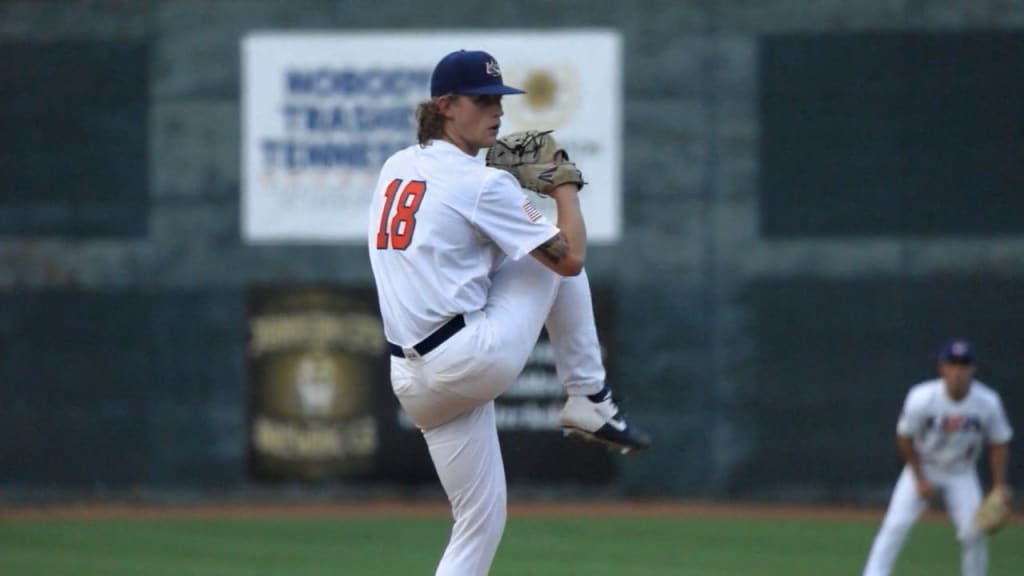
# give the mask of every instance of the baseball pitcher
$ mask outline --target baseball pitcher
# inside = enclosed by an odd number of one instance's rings
[[[369,252],[386,336],[390,347],[392,388],[408,417],[421,429],[440,480],[450,501],[455,525],[436,571],[437,576],[480,576],[488,574],[506,519],[506,486],[493,400],[511,386],[523,369],[543,327],[547,327],[556,358],[556,371],[569,396],[559,418],[565,431],[602,442],[622,452],[646,449],[650,442],[644,433],[627,424],[606,386],[589,285],[585,272],[586,233],[578,196],[584,178],[547,132],[519,133],[499,140],[503,95],[524,93],[504,84],[497,62],[487,52],[458,50],[442,58],[431,77],[431,99],[417,106],[418,143],[396,153],[384,163],[371,203],[368,227]],[[523,187],[554,197],[558,223],[552,223],[527,200]],[[490,167],[476,158],[483,148],[493,148]]]

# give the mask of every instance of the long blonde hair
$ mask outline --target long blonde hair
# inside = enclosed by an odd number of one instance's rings
[[[429,141],[433,139],[438,139],[443,137],[446,119],[440,112],[438,105],[438,101],[446,98],[449,102],[455,99],[457,96],[453,94],[443,96],[422,102],[416,106],[415,117],[417,121],[417,140],[420,146],[426,146]]]

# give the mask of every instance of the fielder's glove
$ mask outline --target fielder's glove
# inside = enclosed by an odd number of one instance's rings
[[[1011,493],[1006,487],[998,486],[989,492],[977,510],[973,519],[975,527],[982,532],[990,534],[997,532],[1006,524],[1010,514],[1010,507]]]
[[[486,165],[510,172],[519,182],[522,187],[544,195],[553,187],[567,183],[574,183],[580,188],[585,184],[580,170],[572,163],[568,161],[568,154],[562,149],[551,135],[551,131],[536,131],[532,130],[512,133],[501,138],[488,151],[486,158]]]

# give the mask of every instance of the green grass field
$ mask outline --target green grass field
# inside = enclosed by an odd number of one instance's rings
[[[340,518],[73,520],[0,520],[0,576],[374,576],[430,575],[447,535],[449,524],[446,518]],[[511,517],[492,571],[492,576],[559,575],[604,576],[825,576],[858,575],[877,524],[865,521],[747,520],[676,518],[561,518]],[[958,574],[958,549],[948,524],[927,522],[914,528],[895,571],[895,576],[937,576]],[[1024,528],[1016,524],[990,540],[990,576],[1024,575]]]

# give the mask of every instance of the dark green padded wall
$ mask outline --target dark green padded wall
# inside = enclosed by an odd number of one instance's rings
[[[148,227],[148,164],[149,50],[145,42],[78,41],[50,42],[0,42],[0,233],[4,236],[127,237],[144,235]]]
[[[969,32],[892,32],[772,35],[762,39],[760,60],[761,166],[761,230],[768,237],[868,236],[872,235],[995,236],[1024,233],[1024,194],[1024,80],[1024,33],[1016,31],[977,31]]]
[[[245,295],[236,290],[212,289],[178,291],[134,289],[86,293],[60,289],[20,293],[0,292],[0,398],[0,484],[48,487],[93,487],[106,485],[239,483],[244,475],[245,387]]]

